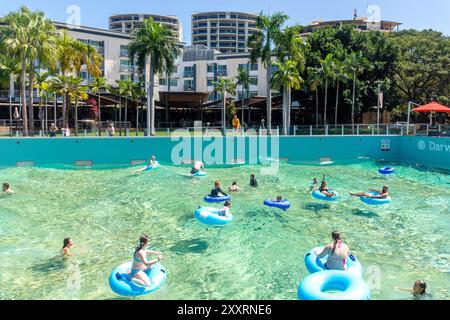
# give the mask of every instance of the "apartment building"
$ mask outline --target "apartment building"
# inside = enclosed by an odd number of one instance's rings
[[[250,51],[247,45],[249,36],[257,32],[256,21],[258,14],[235,12],[216,11],[214,12],[208,12],[194,13],[192,16],[192,45],[203,45],[210,48],[215,49],[223,53],[242,53]]]

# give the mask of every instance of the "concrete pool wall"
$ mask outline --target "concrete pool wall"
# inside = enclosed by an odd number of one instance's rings
[[[223,137],[154,137],[150,138],[140,137],[89,138],[81,137],[59,138],[0,138],[0,168],[31,165],[41,167],[84,167],[105,168],[121,166],[125,167],[145,161],[152,155],[156,155],[161,163],[178,165],[187,164],[193,159],[203,159],[206,165],[215,166],[242,164],[255,164],[267,158],[277,158],[292,163],[318,165],[333,162],[353,162],[363,159],[381,160],[403,162],[450,170],[450,138],[397,136],[316,136],[310,137],[288,136],[271,137],[261,136]]]

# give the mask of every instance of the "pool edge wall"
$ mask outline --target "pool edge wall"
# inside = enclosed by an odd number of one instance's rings
[[[152,155],[156,155],[161,163],[180,165],[194,159],[201,159],[209,166],[216,166],[246,164],[253,164],[273,158],[279,158],[290,163],[317,165],[332,162],[355,162],[364,159],[394,161],[416,164],[442,169],[450,169],[450,146],[448,138],[393,136],[320,136],[314,137],[284,136],[238,136],[234,137],[133,137],[93,138],[76,137],[66,138],[0,138],[0,167],[15,167],[19,165],[32,165],[40,167],[63,166],[74,167],[78,164],[90,164],[94,167],[129,167],[133,162],[146,160]]]

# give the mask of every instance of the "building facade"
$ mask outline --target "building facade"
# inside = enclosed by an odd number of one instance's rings
[[[243,53],[249,51],[247,44],[249,36],[257,32],[256,21],[258,14],[235,12],[230,12],[219,11],[215,12],[210,12],[194,13],[192,16],[192,45],[203,45],[210,48],[218,50],[223,53]]]
[[[124,33],[130,33],[134,27],[142,25],[145,19],[149,18],[153,18],[155,22],[163,24],[171,30],[173,34],[173,38],[178,42],[183,42],[183,30],[182,25],[178,17],[174,16],[170,16],[151,14],[120,14],[109,17],[109,29],[112,31],[116,31]]]
[[[182,50],[182,54],[177,58],[175,71],[170,78],[170,90],[168,84],[168,78],[165,76],[158,77],[159,85],[158,91],[185,92],[197,92],[208,93],[208,101],[218,101],[223,99],[220,93],[215,91],[216,87],[215,83],[222,77],[234,80],[238,74],[238,69],[241,68],[248,70],[250,84],[248,92],[240,84],[236,89],[236,95],[232,97],[239,100],[255,96],[266,96],[266,70],[260,60],[255,63],[251,63],[249,53],[237,53],[225,54],[213,49],[201,45],[187,46]]]

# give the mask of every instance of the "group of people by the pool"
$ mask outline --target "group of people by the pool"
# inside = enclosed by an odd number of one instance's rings
[[[163,260],[163,254],[159,251],[148,249],[150,238],[146,235],[144,235],[139,238],[139,243],[133,252],[132,259],[132,265],[128,275],[129,279],[128,280],[145,287],[150,287],[152,283],[146,272],[154,267],[155,264]],[[347,271],[346,261],[350,254],[350,248],[342,241],[341,233],[337,231],[333,231],[331,235],[332,241],[326,245],[322,251],[315,252],[319,258],[326,258],[325,268],[328,270],[338,270]],[[422,297],[431,296],[426,291],[427,285],[425,281],[417,280],[413,285],[413,289],[406,289],[395,287],[396,289],[412,293],[416,297]],[[69,257],[73,256],[70,250],[76,247],[71,238],[64,239],[62,251],[64,257]],[[148,255],[154,255],[157,257],[152,260],[148,258]]]
[[[144,287],[152,285],[151,281],[146,272],[152,269],[154,265],[163,259],[162,252],[148,249],[150,238],[146,235],[139,237],[139,244],[135,249],[132,258],[132,265],[129,274],[129,280]],[[326,244],[323,250],[316,253],[319,258],[326,258],[325,268],[329,270],[340,270],[347,271],[346,261],[350,254],[350,249],[343,241],[340,232],[334,230],[331,235],[332,242]],[[318,182],[314,177],[310,192],[318,190],[327,196],[332,197],[336,194],[326,185],[325,174],[319,187]],[[367,193],[362,192],[358,193],[350,193],[350,196],[378,198],[386,198],[388,195],[388,187],[384,186],[381,191],[370,189],[372,191],[376,191],[377,194]],[[410,292],[415,296],[427,296],[426,290],[427,286],[425,282],[421,280],[417,280],[414,284],[412,290],[406,289]],[[214,186],[210,193],[210,197],[221,197],[229,195],[222,190],[221,181],[215,181]],[[75,247],[74,242],[69,238],[64,239],[63,254],[66,257],[72,256],[70,250]],[[230,215],[231,201],[226,201],[223,208],[220,211],[220,215],[226,216]],[[204,164],[200,161],[195,161],[192,169],[191,174],[204,170]],[[232,185],[228,188],[229,192],[237,192],[240,190],[236,181],[233,181]],[[251,173],[250,180],[250,187],[257,187],[258,183],[255,175]],[[154,165],[157,161],[153,155],[147,165],[148,166]],[[272,201],[283,202],[281,195]],[[3,191],[9,190],[9,185],[3,184]],[[150,260],[147,255],[156,255],[156,259]],[[140,169],[133,172],[145,171]],[[405,290],[400,288],[396,289]]]

